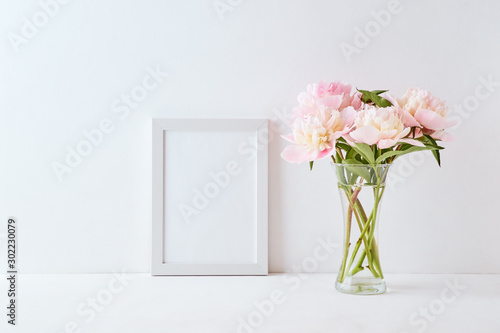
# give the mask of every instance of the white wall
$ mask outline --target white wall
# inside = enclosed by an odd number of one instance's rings
[[[445,99],[451,106],[469,103],[469,111],[458,113],[454,106],[455,116],[461,123],[454,132],[458,140],[447,145],[440,170],[429,155],[415,168],[409,161],[392,171],[400,177],[386,197],[380,231],[382,259],[386,272],[457,273],[500,273],[498,226],[498,169],[500,85],[486,98],[484,87],[479,89],[479,106],[473,105],[480,76],[500,82],[500,26],[498,1],[400,1],[400,12],[348,61],[340,49],[341,42],[354,44],[355,28],[364,29],[373,19],[371,12],[387,9],[389,1],[243,1],[231,1],[237,5],[220,19],[211,0],[169,1],[69,1],[33,37],[25,40],[16,53],[8,37],[10,32],[20,35],[24,17],[43,19],[38,1],[2,1],[0,8],[1,43],[0,110],[0,219],[16,215],[20,224],[20,263],[23,273],[109,272],[122,269],[132,272],[149,272],[151,209],[151,117],[223,118],[274,117],[277,112],[291,111],[297,94],[309,83],[324,80],[343,80],[365,89],[388,89],[401,95],[407,87],[420,86]],[[334,176],[327,161],[317,163],[312,173],[306,165],[289,165],[278,156],[286,144],[282,139],[270,143],[270,201],[269,226],[270,272],[286,271],[312,254],[319,236],[341,242],[341,216]],[[107,117],[114,127],[83,161],[59,182],[51,166],[54,161],[64,162],[67,146],[74,148],[84,138],[81,131],[94,129]],[[115,101],[138,85],[156,67],[170,74],[123,120],[112,108]],[[341,255],[338,249],[317,271],[328,272],[337,270]]]

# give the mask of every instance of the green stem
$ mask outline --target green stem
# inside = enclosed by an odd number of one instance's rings
[[[364,260],[366,256],[366,252],[364,248],[362,251],[362,253],[356,265],[352,271],[347,275],[349,276],[353,276],[364,269],[364,268],[362,265]]]
[[[360,246],[361,245],[363,236],[365,235],[369,228],[369,222],[365,223],[364,227],[360,235],[352,254],[351,253],[351,258],[349,263],[347,271],[349,271],[350,270],[358,251]]]
[[[357,192],[354,198],[349,195],[350,191],[348,188],[343,187],[345,193],[349,201],[349,205],[350,211],[353,211],[356,218],[357,223],[361,232],[366,224],[366,214],[364,214],[364,221],[360,216],[360,215],[356,209],[351,209],[356,205],[353,203],[357,201],[357,195],[361,189],[361,186],[356,190]],[[359,238],[363,239],[362,240],[366,249],[369,249],[369,239],[367,239],[366,234]],[[367,250],[366,254],[368,259],[369,267],[373,266],[372,263],[372,252]],[[377,271],[371,270],[375,277],[380,277]],[[345,275],[345,272],[342,270],[341,275],[342,279]],[[345,263],[343,260],[342,268],[345,268]],[[344,257],[346,258],[348,254],[344,253]]]
[[[352,220],[353,209],[353,205],[349,205],[347,212],[347,217],[345,229],[344,252],[342,263],[340,270],[339,282],[343,283],[345,276],[345,271],[347,260],[350,243],[350,236]],[[353,196],[355,201],[360,190],[361,189],[356,189],[353,193],[352,198]],[[348,191],[345,189],[344,189],[346,196],[350,197],[351,196],[347,194],[350,193],[350,190]]]
[[[363,239],[359,238],[354,249],[352,255],[351,253],[351,258],[347,267],[347,271],[350,271],[356,255],[359,248],[362,242],[362,240]]]
[[[372,211],[371,222],[371,228],[368,236],[369,244],[367,251],[370,251],[374,260],[372,261],[372,265],[374,270],[378,271],[380,277],[383,278],[383,274],[381,269],[379,257],[378,252],[378,248],[374,237],[374,233],[376,228],[376,224],[378,211],[378,207],[380,203],[380,201],[386,187],[383,187],[380,191],[380,182],[379,180],[376,190],[374,188],[375,203]]]
[[[385,187],[380,190],[380,179],[377,174],[378,185],[376,191],[374,188],[374,193],[375,201],[374,206],[368,218],[358,198],[350,198],[348,196],[350,208],[354,202],[355,211],[354,211],[361,233],[351,256],[347,270],[349,272],[358,252],[362,241],[365,243],[364,255],[363,253],[362,258],[364,261],[365,255],[368,257],[368,267],[374,276],[377,277],[383,278],[383,274],[381,268],[377,245],[374,236],[375,224],[377,217],[379,204],[384,191]],[[358,264],[348,275],[352,276],[361,270],[356,268],[361,265]],[[369,234],[367,238],[365,236],[368,230]],[[341,275],[344,276],[345,272]]]
[[[379,273],[380,278],[384,278],[383,274],[381,269],[379,256],[378,252],[378,248],[375,242],[375,239],[373,239],[373,242],[372,247],[370,250],[374,259],[373,261],[374,267]]]

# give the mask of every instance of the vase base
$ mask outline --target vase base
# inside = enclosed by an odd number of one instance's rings
[[[374,279],[373,278],[369,279],[356,279],[356,281],[349,281],[349,283],[341,283],[338,281],[336,281],[335,288],[340,292],[348,294],[365,295],[372,295],[385,293],[386,289],[386,285],[385,281],[380,279],[376,279],[378,281],[373,281]]]

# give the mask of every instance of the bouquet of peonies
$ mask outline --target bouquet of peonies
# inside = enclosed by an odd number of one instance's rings
[[[347,293],[376,294],[385,292],[385,288],[375,232],[387,175],[390,166],[397,157],[413,152],[427,150],[431,151],[440,166],[440,152],[443,148],[437,142],[451,140],[451,136],[444,131],[454,124],[446,120],[448,110],[444,102],[424,90],[415,88],[410,89],[400,98],[396,98],[383,90],[368,91],[364,90],[353,91],[350,85],[340,82],[320,83],[307,86],[307,91],[299,94],[298,99],[299,105],[294,109],[295,117],[292,124],[293,133],[282,137],[294,144],[285,148],[281,156],[289,162],[296,163],[308,161],[312,170],[314,161],[330,156],[335,166],[344,213],[344,224],[345,228],[343,257],[336,283],[336,287],[339,291]],[[357,225],[359,230],[352,230],[353,220]]]
[[[282,137],[294,144],[283,151],[282,156],[286,161],[294,163],[309,161],[312,169],[313,161],[330,156],[335,163],[370,164],[390,164],[398,157],[408,153],[423,150],[431,150],[440,165],[439,150],[443,149],[435,141],[448,141],[452,139],[444,130],[454,124],[446,120],[448,109],[443,101],[433,96],[427,91],[416,88],[409,89],[402,97],[397,99],[385,90],[366,91],[362,90],[353,91],[350,85],[340,82],[320,83],[307,86],[307,91],[299,94],[298,99],[299,105],[294,109],[295,117],[292,126],[293,133]]]

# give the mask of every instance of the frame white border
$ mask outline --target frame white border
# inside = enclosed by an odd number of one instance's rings
[[[153,119],[152,124],[152,262],[152,275],[268,275],[268,270],[268,141],[268,119]],[[256,166],[257,170],[256,213],[256,226],[257,232],[256,243],[256,263],[226,264],[163,263],[164,236],[164,173],[164,135],[167,130],[205,131],[258,131],[257,139],[261,149],[257,151],[257,157]],[[266,142],[260,142],[264,137]]]

